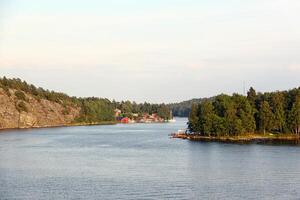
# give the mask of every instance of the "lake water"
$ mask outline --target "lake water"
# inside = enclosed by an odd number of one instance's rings
[[[0,199],[20,199],[24,200],[45,199],[300,199],[300,148],[296,146],[244,145],[217,143],[205,143],[169,138],[168,134],[186,127],[186,119],[177,119],[177,123],[159,124],[138,124],[58,128],[0,132]]]

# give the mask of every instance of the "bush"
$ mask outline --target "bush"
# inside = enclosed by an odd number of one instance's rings
[[[15,96],[20,100],[26,101],[26,97],[24,93],[24,92],[18,90],[15,92]]]
[[[16,107],[19,112],[23,112],[21,111],[25,112],[29,112],[28,111],[26,104],[22,101],[18,103],[17,103]]]
[[[68,108],[64,108],[64,110],[62,112],[63,115],[69,115],[70,113],[69,109]]]
[[[8,87],[3,85],[0,85],[0,87],[2,87],[4,91],[7,95],[8,96],[9,96],[10,98],[11,94]]]

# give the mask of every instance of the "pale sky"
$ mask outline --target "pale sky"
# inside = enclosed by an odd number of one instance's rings
[[[150,0],[9,0],[0,0],[0,76],[17,77],[39,86],[77,96],[96,96],[119,100],[134,100],[138,102],[176,102],[193,98],[207,97],[222,93],[243,93],[243,81],[247,87],[253,86],[260,91],[284,90],[300,86],[300,0]]]

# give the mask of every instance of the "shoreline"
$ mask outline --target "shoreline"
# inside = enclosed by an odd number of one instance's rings
[[[105,122],[100,122],[84,123],[86,122],[79,123],[75,123],[56,125],[36,126],[24,127],[4,128],[0,128],[0,133],[3,132],[7,131],[20,130],[40,129],[53,128],[59,128],[70,127],[74,127],[79,126],[77,127],[84,126],[94,126],[109,125],[126,124],[128,125],[133,124],[157,124],[170,123],[168,122],[144,122],[126,123],[121,123],[117,121],[103,121]]]
[[[204,136],[197,134],[175,133],[174,133],[170,135],[172,139],[173,138],[184,139],[192,141],[207,142],[217,142],[226,143],[247,144],[293,144],[300,145],[300,136],[291,134],[283,135],[268,135],[254,134],[250,134],[239,136]]]
[[[4,128],[0,128],[0,133],[5,131],[18,130],[23,130],[38,129],[55,128],[73,127],[80,126],[89,126],[106,125],[114,125],[118,124],[117,122],[113,121],[106,121],[108,122],[103,122],[85,123],[72,123],[68,124],[54,125],[36,126],[24,127]]]

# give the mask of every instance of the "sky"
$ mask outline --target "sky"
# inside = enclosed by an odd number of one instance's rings
[[[140,102],[166,103],[211,96],[221,93],[244,93],[244,88],[254,87],[259,91],[285,90],[300,86],[300,0],[150,0],[4,0],[0,0],[0,76],[17,77],[44,88],[82,97],[95,96],[118,100],[130,100]]]

